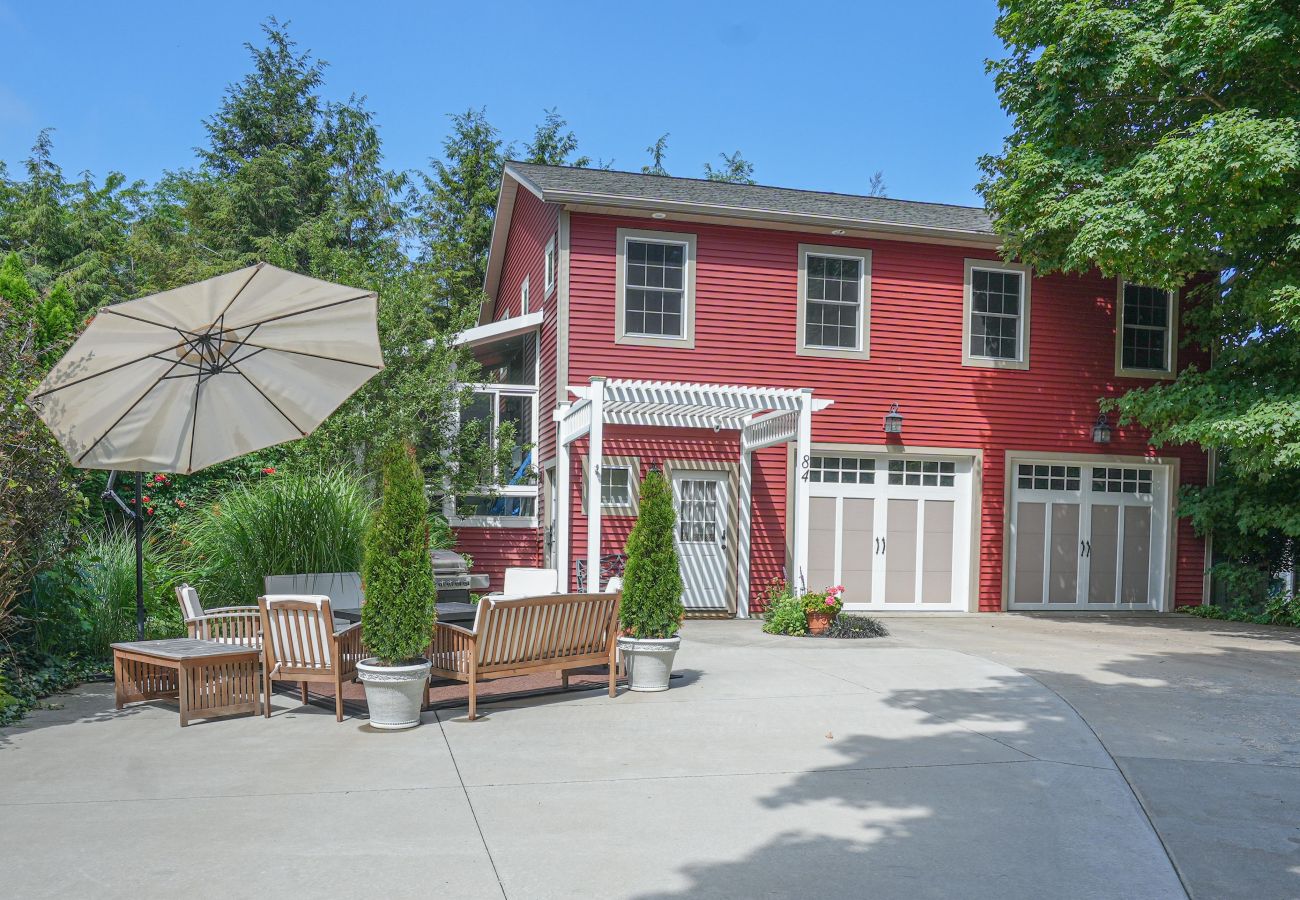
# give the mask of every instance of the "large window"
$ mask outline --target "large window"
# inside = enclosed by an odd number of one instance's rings
[[[836,357],[866,357],[868,353],[868,322],[870,271],[870,252],[865,250],[800,244],[798,283],[799,301],[798,322],[799,336],[797,351],[802,355]]]
[[[693,294],[695,247],[695,235],[627,229],[619,229],[616,293],[616,339],[619,343],[656,346],[693,347]]]
[[[1117,330],[1119,343],[1119,374],[1170,374],[1173,368],[1173,351],[1172,330],[1174,315],[1173,293],[1161,289],[1122,282],[1119,301],[1120,326]]]
[[[963,365],[1008,368],[1028,368],[1029,271],[1021,266],[967,259],[965,269],[964,290]]]
[[[531,520],[536,514],[537,492],[537,474],[534,461],[536,391],[526,388],[477,385],[470,403],[461,413],[461,428],[476,428],[484,445],[487,459],[477,474],[479,490],[454,499],[455,516],[463,523],[467,519]]]
[[[625,332],[630,335],[682,338],[685,288],[685,244],[630,240],[627,244],[625,310]]]

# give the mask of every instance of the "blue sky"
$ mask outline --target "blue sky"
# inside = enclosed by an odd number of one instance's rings
[[[142,3],[19,3],[0,0],[0,25],[6,56],[0,75],[0,160],[17,169],[41,127],[53,127],[57,160],[68,173],[117,171],[151,181],[163,171],[193,165],[193,148],[204,140],[201,120],[217,108],[223,89],[250,68],[243,42],[260,40],[259,23],[270,14],[289,21],[299,44],[329,62],[327,96],[364,95],[377,117],[390,167],[419,168],[440,151],[449,113],[480,105],[508,139],[525,140],[547,107],[557,106],[580,138],[582,151],[622,169],[637,169],[647,161],[646,146],[668,131],[670,173],[695,177],[721,151],[742,150],[760,183],[848,192],[864,192],[872,172],[883,169],[890,196],[977,205],[978,155],[996,151],[1009,128],[983,64],[1002,50],[993,33],[995,0],[917,0],[913,2],[612,2],[310,3],[304,2]]]

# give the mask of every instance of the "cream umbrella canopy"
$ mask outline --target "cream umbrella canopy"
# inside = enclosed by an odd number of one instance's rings
[[[263,263],[180,288],[103,308],[28,399],[78,468],[188,474],[253,451],[306,436],[383,366],[377,327],[377,294],[303,276]],[[135,510],[126,509],[136,525],[138,630],[143,630],[140,479],[137,475]]]
[[[383,367],[377,331],[377,294],[288,272],[265,263],[183,287],[104,308],[30,396],[31,402],[78,468],[191,473],[216,463],[309,434],[350,395]]]

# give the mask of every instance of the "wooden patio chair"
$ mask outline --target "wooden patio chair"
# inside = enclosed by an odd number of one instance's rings
[[[273,681],[299,681],[302,703],[308,703],[308,683],[328,683],[334,685],[336,722],[343,719],[342,686],[344,680],[356,681],[356,664],[366,656],[361,643],[361,622],[335,631],[329,598],[322,595],[264,595],[258,600],[263,632],[263,669],[264,691],[267,702],[264,715],[270,716],[269,700]]]
[[[618,623],[621,592],[596,594],[575,594],[509,599],[481,598],[472,630],[439,621],[428,654],[432,664],[431,675],[468,683],[469,720],[475,720],[477,681],[544,671],[560,671],[563,687],[568,687],[569,671],[595,665],[608,665],[608,696],[616,696]],[[426,684],[425,707],[429,706],[429,689]]]
[[[175,590],[189,637],[256,648],[262,645],[262,627],[259,609],[257,605],[216,608],[207,610],[203,608],[196,589],[186,583],[182,583]]]

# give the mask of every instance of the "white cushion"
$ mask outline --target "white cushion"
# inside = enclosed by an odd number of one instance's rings
[[[607,582],[604,591],[606,593],[615,593],[621,591],[623,584],[623,578],[620,576],[613,576]]]
[[[185,619],[193,619],[204,615],[204,611],[195,588],[184,582],[175,590]]]
[[[506,568],[504,576],[503,594],[517,596],[539,596],[558,593],[559,575],[558,570],[535,568]]]

